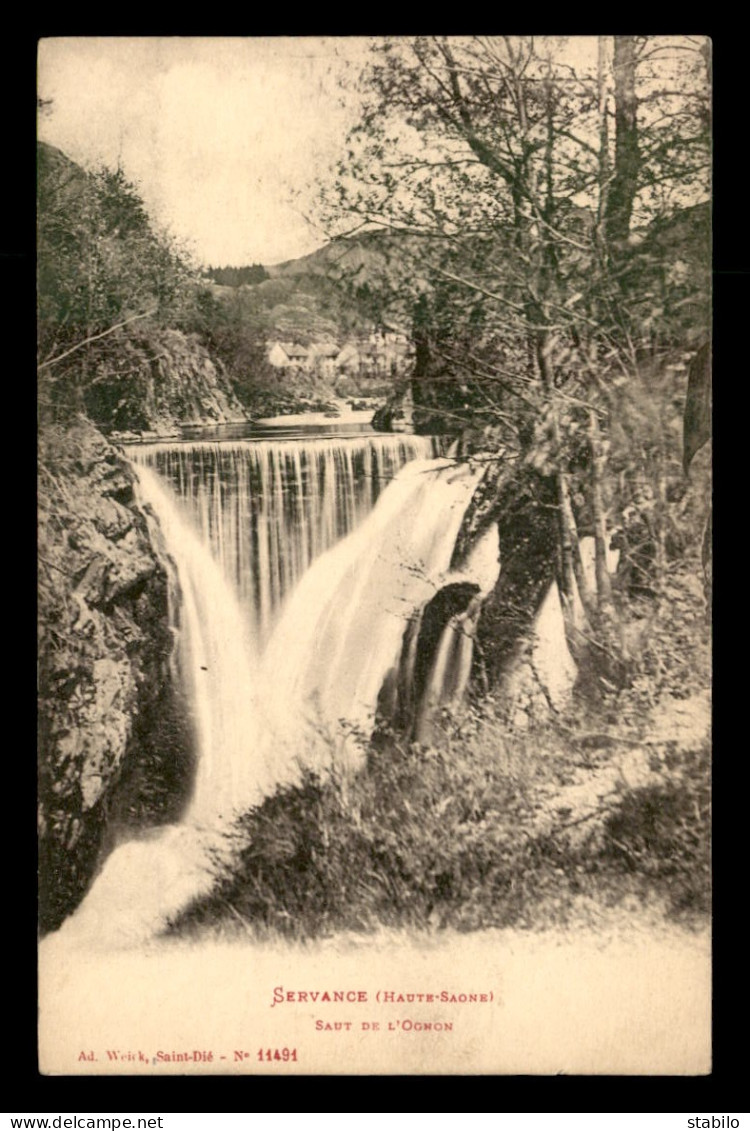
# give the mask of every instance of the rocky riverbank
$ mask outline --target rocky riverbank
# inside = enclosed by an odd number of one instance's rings
[[[138,334],[123,334],[115,351],[100,361],[96,376],[84,392],[87,416],[105,433],[148,432],[161,436],[173,436],[186,424],[224,424],[245,422],[250,415],[238,401],[222,364],[211,355],[195,334],[186,334],[176,329],[160,329]]]
[[[153,545],[145,515],[136,502],[134,472],[122,457],[90,423],[81,418],[65,430],[45,427],[39,438],[39,741],[40,913],[42,929],[53,929],[79,903],[96,870],[102,851],[116,843],[118,831],[170,819],[181,806],[181,784],[186,776],[189,745],[182,730],[167,673],[173,641],[168,626],[168,566]]]

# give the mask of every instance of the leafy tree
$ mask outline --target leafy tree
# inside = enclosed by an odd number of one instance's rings
[[[397,302],[415,312],[416,376],[453,431],[478,419],[493,427],[486,432],[554,478],[557,494],[559,579],[573,624],[577,588],[587,617],[577,625],[589,636],[592,624],[615,619],[606,558],[612,523],[620,526],[631,484],[653,479],[655,557],[663,568],[668,459],[661,420],[652,423],[657,388],[665,401],[662,364],[708,335],[707,244],[695,235],[704,225],[710,159],[708,70],[705,40],[620,36],[574,44],[558,38],[424,37],[380,41],[361,80],[367,92],[362,120],[352,133],[333,196],[325,200],[337,231],[385,229],[401,239],[405,266]],[[579,556],[580,523],[595,535],[597,586],[591,591]],[[617,498],[612,470],[619,459],[623,464]]]
[[[256,397],[277,385],[276,373],[267,361],[265,328],[251,301],[241,292],[219,297],[210,287],[197,286],[194,292],[192,308],[183,320],[184,328],[198,333],[211,352],[225,367],[235,393],[242,404],[251,409],[255,408]]]

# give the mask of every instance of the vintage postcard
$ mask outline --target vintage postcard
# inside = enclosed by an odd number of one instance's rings
[[[46,1075],[705,1075],[711,1072],[710,833],[711,685],[711,42],[702,36],[63,37],[40,40],[38,62],[39,750],[39,1070]]]

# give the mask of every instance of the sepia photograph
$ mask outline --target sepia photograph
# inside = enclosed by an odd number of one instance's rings
[[[712,40],[698,35],[496,36],[54,37],[38,41],[37,124],[38,759],[38,1061],[43,1076],[706,1076],[711,1073],[712,369]]]

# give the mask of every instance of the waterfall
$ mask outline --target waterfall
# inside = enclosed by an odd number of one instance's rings
[[[282,603],[314,561],[362,522],[383,490],[407,461],[437,455],[437,442],[430,437],[375,435],[347,440],[333,438],[298,441],[258,441],[163,443],[139,446],[130,452],[134,461],[159,473],[172,487],[227,578],[236,589],[254,639],[261,648],[269,638]]]
[[[460,567],[454,569],[445,577],[443,587],[429,605],[416,609],[404,639],[395,699],[390,705],[391,715],[420,742],[430,741],[438,708],[455,708],[462,701],[470,676],[474,647],[474,637],[482,604],[497,580],[500,570],[499,530],[496,523],[492,523],[477,541]],[[434,648],[430,648],[431,623],[436,618],[442,626]],[[426,674],[418,669],[418,663],[428,664]]]
[[[412,437],[376,437],[367,441],[303,443],[290,450],[281,444],[158,445],[135,452],[140,497],[174,566],[171,615],[178,642],[176,667],[191,705],[198,763],[192,796],[180,824],[149,830],[118,846],[107,859],[84,902],[62,929],[102,942],[147,939],[212,882],[210,859],[221,860],[232,818],[299,776],[301,764],[324,770],[342,758],[350,766],[362,757],[361,735],[371,732],[384,680],[398,664],[408,621],[456,574],[450,565],[459,529],[483,469],[441,458],[413,458],[433,453],[432,442]],[[253,568],[267,570],[267,576],[244,574]]]
[[[274,717],[276,733],[287,733],[290,703],[307,711],[314,727],[323,728],[329,739],[339,724],[366,734],[371,729],[382,684],[398,659],[409,618],[445,584],[459,528],[482,471],[445,460],[410,461],[379,500],[366,524],[317,561],[298,585],[266,649],[263,662],[262,694]]]
[[[482,604],[496,582],[500,571],[500,551],[498,526],[493,522],[474,546],[461,570],[450,576],[449,583],[470,583],[476,590],[465,609],[448,620],[439,641],[415,720],[414,737],[422,742],[429,741],[438,707],[456,708],[462,700],[468,684],[474,651],[474,637]]]
[[[319,699],[324,676],[330,686],[343,685],[338,703],[323,702],[324,717],[318,723],[334,722],[343,714],[364,725],[369,715],[347,700],[347,671],[339,671],[334,654],[321,666],[318,679],[297,680],[298,669],[318,654],[325,634],[313,620],[316,607],[328,609],[327,620],[355,631],[362,618],[355,589],[348,585],[349,608],[341,607],[341,570],[353,555],[364,559],[354,567],[360,577],[371,566],[381,530],[391,525],[385,552],[410,577],[421,563],[395,526],[414,527],[414,511],[423,511],[426,493],[436,474],[429,462],[415,460],[403,479],[397,470],[416,455],[435,450],[431,438],[378,436],[346,441],[196,443],[151,445],[133,450],[141,496],[157,516],[160,534],[177,567],[180,592],[171,615],[174,623],[179,618],[177,668],[191,707],[198,756],[197,773],[186,821],[208,828],[230,817],[237,809],[255,804],[294,772],[304,742],[309,760],[317,761],[310,733],[300,722],[299,713],[309,716]],[[357,538],[343,536],[360,525],[388,483],[383,502]],[[448,527],[440,565],[458,533]],[[416,488],[418,498],[410,511],[404,504],[404,494]],[[465,471],[450,477],[467,482]],[[343,665],[357,663],[349,654]],[[423,539],[419,551],[430,553]],[[292,602],[282,614],[286,596]]]
[[[187,693],[198,752],[196,779],[185,822],[210,823],[229,815],[236,800],[251,800],[248,786],[256,783],[259,791],[271,784],[262,764],[248,755],[259,746],[257,693],[258,659],[255,640],[240,603],[209,548],[180,510],[177,499],[157,474],[146,467],[138,467],[139,496],[156,514],[165,547],[177,565],[179,595],[171,593],[173,624],[179,619],[177,670]]]

